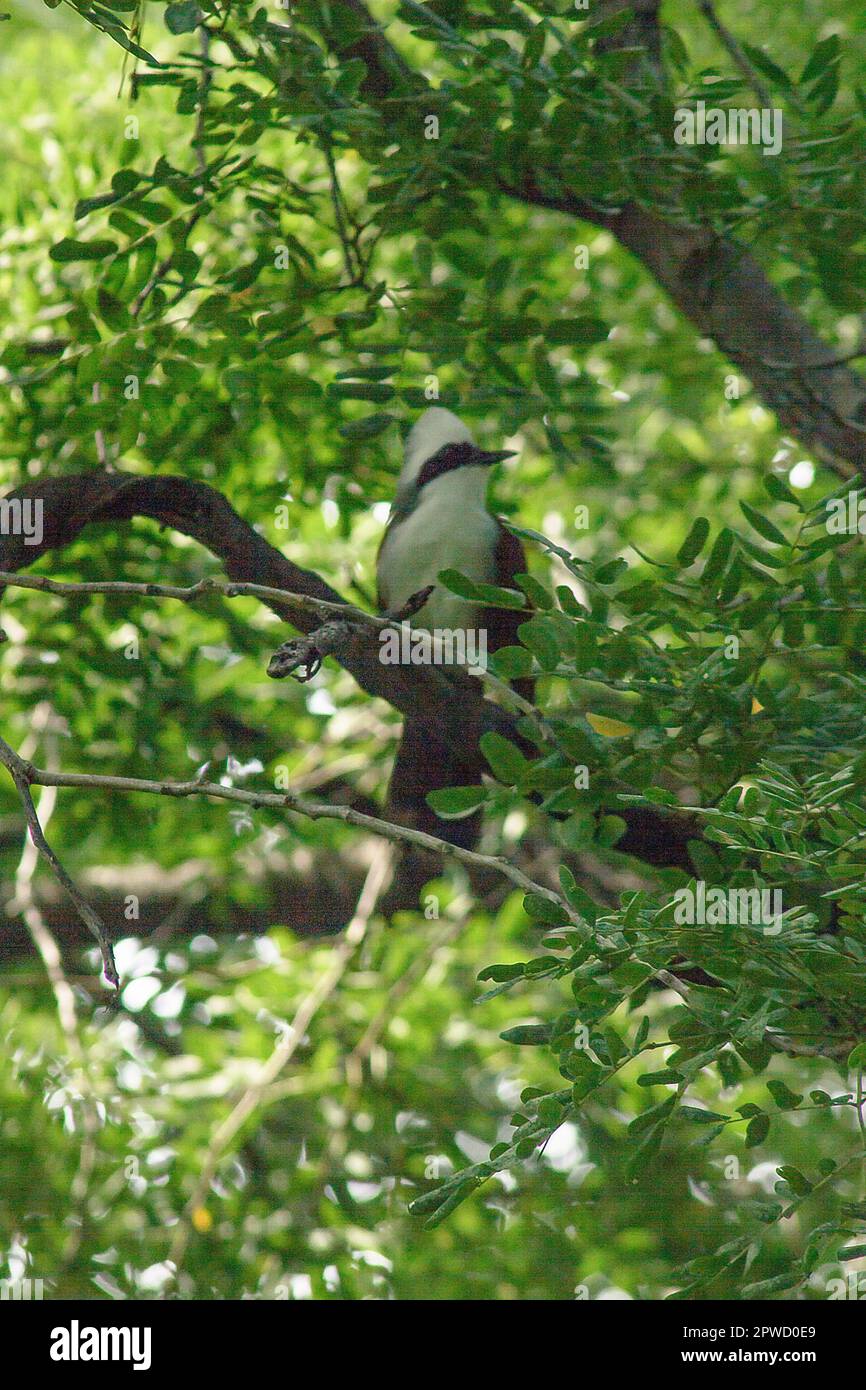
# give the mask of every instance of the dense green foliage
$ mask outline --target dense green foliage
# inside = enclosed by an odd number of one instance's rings
[[[533,170],[551,169],[595,207],[628,201],[741,238],[837,356],[858,349],[864,305],[864,16],[850,0],[775,11],[768,48],[764,5],[725,5],[754,75],[786,114],[783,151],[672,145],[673,108],[702,98],[750,106],[749,81],[695,10],[664,16],[665,90],[635,84],[629,54],[599,45],[618,25],[561,3],[402,4],[389,36],[433,88],[374,99],[349,6],[69,1],[4,23],[5,150],[0,243],[0,483],[114,468],[205,480],[289,557],[365,605],[404,430],[435,395],[466,418],[484,444],[520,448],[494,479],[495,506],[525,537],[532,574],[521,591],[482,596],[526,611],[520,643],[494,658],[500,676],[538,674],[538,711],[520,722],[527,749],[487,734],[489,782],[438,794],[443,814],[485,805],[484,852],[507,855],[550,893],[525,895],[494,875],[481,891],[452,863],[417,912],[374,918],[288,1065],[273,1076],[224,1153],[213,1136],[329,970],[374,850],[372,839],[336,822],[88,788],[59,790],[47,832],[63,863],[113,920],[124,987],[119,1010],[100,1007],[93,950],[64,948],[78,1015],[72,1027],[34,952],[9,951],[0,986],[0,1277],[31,1274],[57,1295],[323,1298],[826,1297],[866,1250],[865,967],[866,690],[862,536],[826,524],[850,484],[779,429],[771,412],[607,231],[512,196]],[[10,588],[3,594],[3,737],[44,767],[183,780],[208,763],[215,781],[381,803],[400,720],[331,662],[306,686],[270,683],[264,669],[286,630],[253,599],[68,598]],[[196,543],[139,519],[125,527],[95,527],[33,568],[54,578],[190,583],[220,568]],[[10,915],[20,920],[26,895],[80,942],[47,876],[27,877],[19,800],[0,776],[0,885]],[[690,867],[657,867],[620,850],[626,808],[673,818],[693,807]],[[778,921],[683,923],[676,906],[694,886],[781,894]],[[145,931],[123,906],[141,898]]]

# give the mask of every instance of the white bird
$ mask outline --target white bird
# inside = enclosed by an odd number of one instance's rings
[[[513,450],[484,451],[475,444],[467,425],[448,409],[431,407],[416,421],[406,441],[405,456],[388,525],[377,559],[379,607],[385,613],[399,613],[414,594],[430,585],[437,586],[411,621],[413,627],[454,631],[485,628],[488,651],[517,640],[514,611],[486,608],[451,593],[436,581],[441,570],[454,569],[476,581],[512,586],[514,575],[526,569],[521,543],[488,511],[486,497],[490,465],[513,455]]]

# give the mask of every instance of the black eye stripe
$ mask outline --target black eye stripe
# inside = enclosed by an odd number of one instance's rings
[[[420,488],[442,474],[463,466],[467,466],[480,451],[475,445],[465,442],[447,444],[425,461],[417,478],[417,487]]]

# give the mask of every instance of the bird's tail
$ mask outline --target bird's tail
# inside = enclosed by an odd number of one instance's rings
[[[428,806],[426,798],[430,792],[451,786],[477,784],[486,765],[479,751],[477,737],[468,729],[460,747],[446,741],[436,720],[428,716],[409,716],[405,720],[400,744],[393,767],[388,796],[388,816],[394,821],[464,848],[473,848],[478,838],[482,817],[478,811],[462,819],[442,819]],[[407,846],[401,853],[385,906],[388,911],[417,907],[420,887],[441,871],[440,855],[414,846]]]

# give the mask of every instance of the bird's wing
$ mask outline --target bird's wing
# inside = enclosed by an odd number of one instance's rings
[[[495,583],[507,587],[516,587],[514,580],[515,574],[526,572],[527,567],[524,549],[519,539],[499,523],[497,543],[495,551]],[[526,611],[494,608],[487,608],[483,614],[489,651],[494,652],[504,646],[519,645],[518,627],[527,619]],[[512,683],[515,690],[526,699],[532,701],[534,694],[534,683],[531,678],[515,679]]]
[[[519,539],[499,522],[497,541],[494,554],[495,564],[496,584],[513,587],[513,575],[526,572],[526,561],[524,549]]]
[[[390,521],[380,542],[377,553],[376,562],[377,597],[377,606],[380,613],[388,611],[389,598],[386,586],[381,559],[391,531],[391,523]]]
[[[494,553],[495,566],[494,573],[494,582],[501,586],[515,587],[514,575],[526,571],[525,553],[519,540],[499,522],[497,542]],[[503,646],[518,644],[517,629],[526,619],[527,613],[508,609],[488,608],[485,612],[485,623],[487,630],[487,639],[490,650],[494,651]]]

